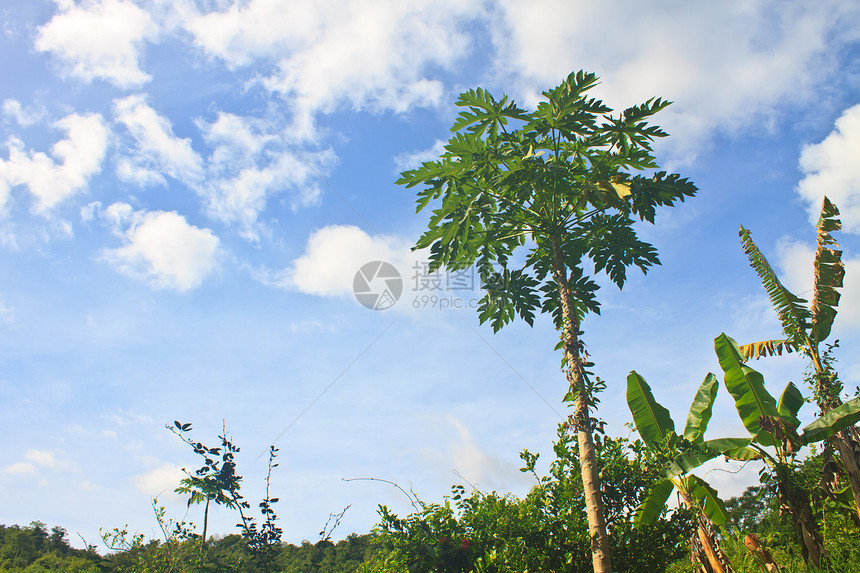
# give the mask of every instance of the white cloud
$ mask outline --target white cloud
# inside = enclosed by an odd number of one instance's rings
[[[100,171],[108,142],[108,130],[101,116],[97,114],[70,114],[53,125],[66,132],[67,136],[53,145],[52,154],[59,164],[43,152],[25,151],[23,142],[14,137],[7,141],[9,160],[0,159],[0,211],[8,200],[10,187],[26,185],[36,200],[34,211],[44,213],[60,202],[85,188],[90,177]]]
[[[602,84],[597,90],[613,108],[627,106],[657,95],[677,102],[655,120],[674,136],[665,141],[675,155],[688,160],[714,131],[749,129],[751,121],[766,129],[777,106],[821,97],[818,88],[833,70],[834,44],[844,41],[843,28],[856,35],[857,5],[836,1],[811,3],[799,1],[768,0],[752,3],[739,0],[717,3],[680,3],[664,1],[649,4],[648,11],[632,0],[612,2],[571,2],[564,0],[537,0],[527,3],[505,0],[500,11],[502,22],[492,28],[504,71],[521,78],[520,92],[537,96],[542,89],[555,85],[572,70],[584,68],[599,74]]]
[[[14,324],[15,320],[14,313],[14,308],[6,305],[4,301],[0,298],[0,320],[7,324]]]
[[[777,245],[777,264],[780,276],[787,288],[802,298],[811,301],[813,294],[813,264],[815,253],[813,245],[798,241],[783,239]],[[837,333],[841,330],[855,328],[860,326],[860,258],[842,260],[845,266],[845,276],[838,309],[838,315],[834,322],[834,328]]]
[[[422,163],[437,160],[445,151],[444,147],[448,142],[444,140],[436,140],[433,145],[429,149],[421,150],[417,150],[397,155],[394,159],[395,166],[398,173],[408,170],[420,167]]]
[[[120,271],[132,277],[146,279],[153,288],[166,288],[184,292],[197,287],[218,267],[219,240],[210,229],[202,229],[188,223],[184,217],[175,212],[151,211],[134,211],[129,204],[115,203],[100,213],[101,217],[113,226],[126,245],[118,248],[103,250],[102,257]]]
[[[299,333],[327,332],[332,333],[336,332],[336,328],[332,325],[326,324],[316,320],[302,320],[304,321],[290,323],[290,332]]]
[[[513,464],[499,457],[484,451],[475,440],[470,431],[459,419],[450,416],[440,421],[440,427],[433,433],[450,436],[447,445],[443,451],[435,450],[428,451],[423,454],[442,475],[450,475],[449,471],[456,471],[465,479],[481,489],[504,490],[533,483],[531,477],[524,474]]]
[[[294,261],[291,267],[282,272],[275,282],[280,286],[295,289],[303,293],[321,296],[351,296],[355,274],[361,266],[368,262],[381,260],[389,262],[398,268],[402,277],[408,277],[411,256],[409,243],[401,239],[390,237],[374,237],[355,226],[333,225],[317,230],[310,236],[304,254]]]
[[[336,0],[322,3],[311,0],[284,2],[277,0],[252,0],[248,2],[231,2],[227,8],[199,15],[186,23],[201,49],[234,68],[256,62],[276,62],[276,71],[262,81],[266,88],[290,98],[294,107],[296,135],[314,137],[313,115],[319,112],[329,112],[342,103],[358,109],[403,111],[414,105],[436,105],[443,94],[442,84],[426,74],[432,66],[450,67],[467,52],[471,40],[463,28],[468,21],[482,15],[483,3],[477,0],[419,0],[407,3],[396,0]]]
[[[819,216],[822,202],[825,195],[839,208],[845,232],[860,233],[860,103],[844,112],[835,122],[835,129],[820,143],[804,146],[800,159],[800,166],[805,176],[798,185],[797,191],[808,204],[810,221],[816,222]]]
[[[38,470],[32,463],[24,462],[17,462],[3,468],[3,472],[7,474],[32,475],[38,474]]]
[[[27,127],[35,124],[42,120],[45,114],[44,110],[23,107],[20,102],[14,99],[7,99],[3,101],[2,107],[3,115],[13,120],[19,125],[23,127]]]
[[[136,142],[136,148],[132,156],[123,158],[118,164],[117,175],[124,180],[133,182],[141,186],[164,182],[162,172],[180,181],[192,184],[197,183],[203,176],[203,162],[200,156],[192,149],[190,140],[177,137],[174,133],[170,122],[147,104],[144,95],[132,95],[114,102],[114,112],[116,119],[126,127]]]
[[[22,461],[11,464],[5,467],[2,471],[7,474],[28,475],[39,475],[39,467],[46,468],[56,468],[60,465],[53,454],[42,450],[30,449],[23,456],[26,461]]]
[[[41,450],[30,449],[25,454],[25,459],[37,465],[48,467],[53,467],[57,466],[57,461],[52,453]]]
[[[180,466],[169,464],[163,464],[158,467],[148,472],[134,476],[132,480],[135,486],[141,493],[152,496],[159,496],[166,492],[172,493],[184,476]]]
[[[78,4],[70,0],[56,0],[59,11],[48,23],[41,27],[35,45],[37,50],[50,53],[63,63],[63,73],[89,82],[95,79],[103,79],[123,88],[139,86],[149,81],[150,77],[140,69],[141,53],[147,41],[154,41],[159,33],[159,28],[147,12],[133,3],[125,0],[85,0]]]
[[[205,182],[197,186],[197,192],[205,199],[209,216],[224,222],[238,224],[244,237],[250,240],[258,240],[258,218],[272,195],[284,192],[290,192],[290,205],[293,210],[317,204],[321,196],[316,174],[324,172],[337,160],[332,150],[297,152],[288,148],[263,120],[220,112],[214,122],[197,121],[206,142],[213,150],[208,159],[208,175]]]

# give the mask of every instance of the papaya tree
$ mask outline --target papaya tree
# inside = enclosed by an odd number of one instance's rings
[[[752,437],[751,447],[760,453],[771,472],[762,476],[774,486],[782,509],[791,516],[805,562],[818,569],[827,557],[822,538],[811,509],[808,494],[796,478],[795,459],[800,449],[809,444],[826,440],[860,420],[860,397],[847,402],[822,415],[798,433],[800,422],[796,416],[805,399],[795,385],[789,381],[778,402],[766,389],[762,375],[745,364],[745,356],[736,342],[722,333],[715,341],[715,350],[724,374],[724,382],[735,403],[736,408],[743,424]]]
[[[740,346],[743,357],[747,359],[791,352],[801,352],[810,360],[813,394],[823,416],[844,404],[841,398],[842,386],[834,369],[830,355],[820,347],[830,335],[841,294],[837,290],[843,286],[844,266],[841,260],[842,252],[830,233],[842,229],[837,207],[825,196],[817,226],[817,244],[814,262],[813,298],[811,304],[792,293],[784,286],[745,228],[740,227],[741,242],[752,267],[759,276],[778,315],[783,329],[784,338],[761,341]],[[847,427],[833,436],[831,441],[840,455],[854,499],[855,510],[860,517],[860,437],[853,427]]]
[[[747,447],[752,440],[741,438],[727,438],[705,441],[704,435],[711,417],[719,383],[715,375],[710,372],[699,387],[689,411],[683,434],[676,434],[674,422],[668,410],[656,401],[646,380],[634,370],[627,377],[627,401],[637,431],[648,449],[656,459],[665,461],[666,467],[665,478],[655,484],[636,512],[634,522],[638,525],[650,524],[659,518],[672,492],[677,491],[684,505],[697,512],[697,530],[690,542],[694,555],[707,573],[731,573],[733,569],[720,544],[712,524],[720,527],[729,518],[725,506],[715,490],[703,479],[687,472],[720,454],[737,459],[757,459],[759,454]]]
[[[397,183],[409,188],[418,186],[417,211],[434,204],[426,232],[418,239],[415,249],[429,248],[430,269],[460,270],[476,266],[485,294],[479,304],[479,320],[497,331],[518,316],[532,326],[537,312],[550,313],[560,337],[568,389],[565,399],[573,403],[594,571],[611,572],[608,537],[601,504],[601,487],[594,456],[592,383],[582,337],[582,321],[588,312],[599,313],[595,273],[605,273],[619,288],[624,285],[628,268],[634,265],[644,272],[659,262],[655,247],[638,239],[634,219],[654,223],[657,206],[670,206],[696,194],[697,188],[685,178],[658,170],[652,149],[653,139],[668,135],[647,120],[671,103],[656,97],[613,116],[611,108],[587,94],[599,81],[594,74],[581,71],[570,74],[560,85],[545,92],[535,111],[525,111],[505,96],[498,100],[481,88],[463,93],[455,104],[463,109],[451,128],[453,133],[439,158],[402,173]]]

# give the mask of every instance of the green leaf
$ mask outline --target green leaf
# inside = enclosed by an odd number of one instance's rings
[[[636,510],[633,521],[635,526],[647,525],[655,522],[662,515],[668,499],[675,487],[674,483],[669,479],[665,479],[655,484],[651,489],[646,498]]]
[[[842,252],[830,233],[841,229],[841,223],[838,209],[830,202],[828,198],[824,197],[820,216],[817,226],[817,246],[814,264],[814,293],[811,307],[814,344],[818,344],[822,342],[829,336],[833,321],[837,312],[837,308],[841,294],[835,289],[842,288],[845,270],[841,258]]]
[[[632,414],[637,430],[645,443],[652,447],[661,442],[667,435],[674,434],[674,424],[668,410],[656,402],[646,381],[636,371],[631,371],[627,378],[627,402]]]
[[[590,248],[588,254],[594,264],[596,272],[604,271],[619,288],[623,286],[626,280],[626,268],[632,265],[638,266],[644,273],[653,265],[659,265],[656,248],[637,239],[632,220],[626,214],[620,213],[611,214],[599,213],[580,225],[579,230]]]
[[[854,425],[860,420],[860,397],[857,397],[831,410],[804,428],[801,437],[804,443],[808,444],[825,440],[847,427]]]
[[[777,404],[777,409],[782,420],[791,427],[795,429],[800,426],[800,422],[797,417],[797,413],[805,401],[797,387],[791,382],[789,382],[782,394]]]
[[[728,518],[728,514],[723,501],[719,497],[717,491],[706,482],[697,476],[692,475],[684,477],[680,481],[680,487],[688,496],[694,500],[704,515],[714,523],[719,526],[726,522]]]
[[[752,267],[758,275],[769,296],[770,300],[777,312],[784,331],[789,341],[796,346],[800,346],[808,330],[812,315],[805,305],[807,301],[798,297],[789,291],[780,281],[778,277],[745,228],[741,225],[739,233],[745,253],[749,260]]]
[[[751,438],[721,438],[697,443],[697,448],[679,455],[672,459],[667,468],[666,477],[671,478],[686,474],[708,461],[722,455],[729,458],[743,461],[760,458],[760,454],[748,447],[751,442]]]
[[[654,224],[657,206],[673,206],[676,201],[684,202],[685,198],[695,196],[698,189],[693,183],[677,174],[666,174],[666,172],[659,172],[651,177],[639,176],[634,177],[631,182],[631,209],[641,220]]]
[[[705,447],[710,450],[734,460],[745,461],[761,459],[761,454],[757,451],[748,447],[753,440],[750,438],[718,438],[720,439],[709,440],[704,443]]]
[[[727,389],[734,399],[737,411],[744,425],[761,445],[768,446],[776,444],[773,436],[763,431],[759,423],[759,417],[764,416],[770,416],[779,417],[775,399],[767,392],[762,375],[744,364],[742,355],[735,341],[723,333],[715,339],[715,349],[721,367],[725,373],[724,380]]]
[[[701,442],[712,414],[712,409],[719,385],[717,378],[714,374],[708,373],[698,390],[689,411],[684,431],[683,437],[692,442]]]

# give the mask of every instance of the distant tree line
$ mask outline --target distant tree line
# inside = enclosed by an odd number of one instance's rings
[[[44,523],[35,520],[28,526],[0,525],[0,571],[12,573],[42,573],[59,571],[70,573],[189,573],[194,572],[281,573],[354,573],[371,557],[371,534],[351,534],[345,539],[335,542],[324,540],[314,543],[305,540],[301,545],[278,544],[272,564],[263,569],[256,563],[253,553],[241,535],[235,534],[213,539],[202,549],[198,540],[190,539],[173,542],[145,541],[125,550],[102,555],[93,545],[85,549],[75,549],[69,543],[66,530],[58,525],[48,530]]]

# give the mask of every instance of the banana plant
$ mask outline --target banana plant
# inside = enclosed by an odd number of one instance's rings
[[[808,357],[813,368],[812,383],[817,404],[824,416],[839,409],[843,404],[840,394],[843,389],[827,352],[822,352],[820,347],[830,335],[840,298],[839,288],[843,287],[844,267],[841,258],[842,252],[830,233],[842,229],[837,207],[825,196],[817,226],[817,244],[814,262],[814,279],[813,298],[811,304],[789,291],[782,283],[745,228],[741,227],[739,233],[743,247],[752,267],[759,276],[780,319],[784,338],[756,342],[739,346],[744,360],[798,351]],[[855,510],[860,517],[860,434],[850,425],[831,436],[831,442],[837,450],[844,465],[854,500]]]
[[[831,410],[798,432],[800,423],[796,415],[805,401],[795,385],[790,381],[777,402],[766,389],[762,375],[745,364],[744,353],[734,340],[723,333],[715,339],[715,350],[724,374],[724,382],[735,403],[736,408],[743,424],[752,437],[751,448],[758,452],[771,471],[781,505],[792,517],[805,562],[818,569],[827,557],[822,538],[812,514],[807,493],[793,479],[795,457],[803,446],[828,439],[860,420],[860,396]]]
[[[726,439],[705,441],[704,436],[712,411],[719,384],[715,375],[711,373],[707,375],[697,391],[690,409],[682,436],[677,435],[669,411],[655,400],[648,384],[638,373],[632,370],[627,379],[627,402],[633,416],[635,426],[646,446],[658,457],[669,458],[665,479],[655,484],[636,512],[633,520],[636,525],[651,523],[659,517],[671,493],[677,490],[685,506],[697,511],[697,533],[691,542],[692,547],[702,549],[694,552],[705,570],[726,573],[732,572],[731,565],[722,550],[711,523],[721,527],[728,517],[725,505],[716,492],[706,481],[688,472],[708,460],[722,454],[748,458],[756,457],[757,453],[749,449],[750,439]]]

